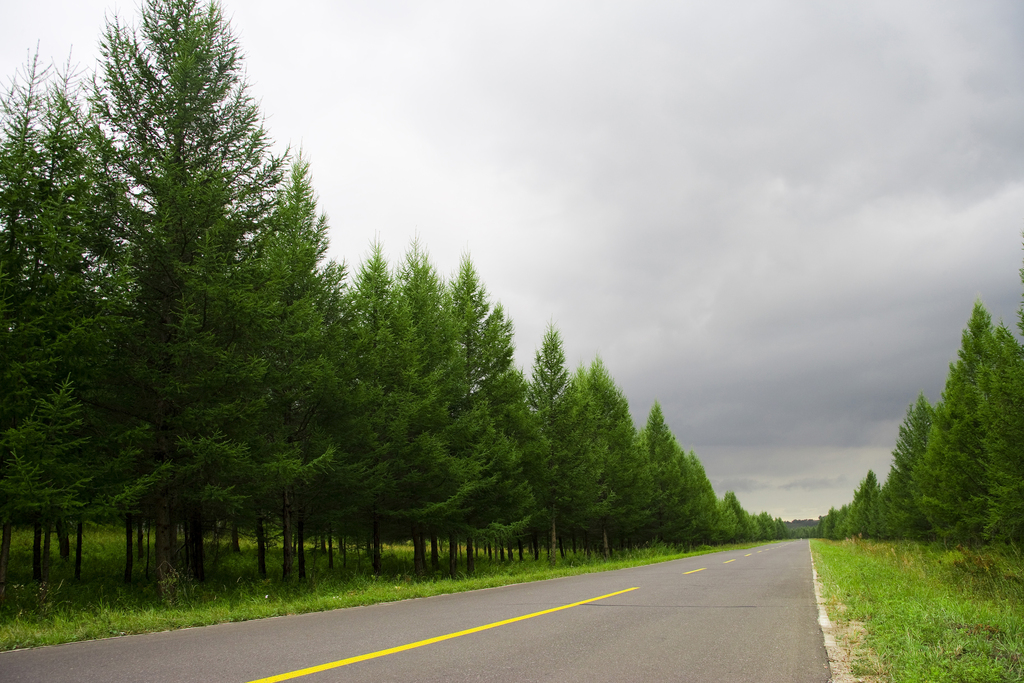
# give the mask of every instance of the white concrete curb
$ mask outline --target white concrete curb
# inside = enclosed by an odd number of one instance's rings
[[[811,553],[811,561],[815,595],[819,615],[818,621],[821,628],[828,657],[832,683],[854,683],[858,680],[852,676],[849,663],[849,656],[838,645],[835,639],[834,629],[825,609],[825,605],[822,595],[822,587],[814,565],[813,553]]]

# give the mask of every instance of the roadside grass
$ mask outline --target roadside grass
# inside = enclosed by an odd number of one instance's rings
[[[906,542],[848,540],[840,542],[811,540],[811,547],[830,619],[844,627],[862,622],[865,633],[864,645],[869,651],[854,654],[853,674],[902,683],[988,682],[1024,681],[1024,553],[1016,546],[988,546],[976,549]]]
[[[440,572],[414,576],[411,545],[385,546],[383,576],[373,578],[366,552],[348,544],[345,559],[335,547],[334,569],[328,569],[326,551],[306,549],[307,579],[280,579],[281,547],[267,550],[268,579],[257,576],[255,544],[242,540],[240,552],[232,552],[225,538],[207,544],[206,582],[178,578],[171,596],[159,596],[152,572],[145,578],[145,559],[135,559],[132,585],[124,585],[124,531],[110,527],[86,527],[81,580],[74,580],[73,559],[64,562],[53,553],[49,599],[40,607],[37,584],[31,578],[31,531],[17,531],[13,538],[6,600],[0,607],[0,650],[5,650],[326,610],[458,592],[643,565],[725,550],[758,546],[764,542],[684,550],[661,545],[617,552],[606,562],[596,554],[569,553],[552,568],[543,550],[538,562],[527,552],[524,561],[488,559],[483,552],[476,560],[476,573],[453,580]],[[463,547],[459,568],[466,568]],[[440,559],[446,568],[447,548]]]

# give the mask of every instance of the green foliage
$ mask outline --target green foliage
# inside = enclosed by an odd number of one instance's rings
[[[942,402],[937,405],[926,452],[915,473],[921,492],[921,506],[940,537],[958,540],[980,540],[988,517],[987,501],[988,487],[986,472],[987,456],[984,447],[984,425],[982,418],[984,399],[979,383],[983,369],[990,361],[993,339],[991,319],[984,307],[977,302],[964,335],[957,362],[951,364]]]
[[[931,525],[920,507],[920,490],[913,473],[926,452],[934,411],[922,392],[914,403],[909,406],[904,421],[901,425],[888,477],[882,489],[882,496],[887,535],[915,539],[925,538],[931,531]]]
[[[66,74],[55,78],[35,60],[16,78],[0,104],[0,359],[0,522],[52,521],[101,509],[96,489],[88,479],[108,468],[97,452],[103,436],[86,446],[102,429],[82,404],[82,390],[90,393],[103,332],[101,324],[109,311],[107,300],[122,285],[117,277],[110,275],[102,244],[104,217],[96,197],[96,175],[91,156],[88,126],[79,106],[79,92],[74,79]]]
[[[870,470],[855,491],[844,528],[847,534],[861,538],[878,538],[884,528],[881,490],[874,472]]]
[[[1001,325],[995,329],[991,363],[982,375],[980,385],[987,398],[981,418],[986,426],[984,445],[987,458],[985,475],[988,483],[989,505],[986,533],[989,538],[1017,542],[1024,541],[1024,350],[1008,329]]]

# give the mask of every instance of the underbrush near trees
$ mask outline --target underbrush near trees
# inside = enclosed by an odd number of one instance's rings
[[[864,643],[878,658],[863,657],[854,661],[854,675],[872,675],[897,682],[979,682],[1024,681],[1024,555],[1019,547],[1009,545],[974,548],[936,544],[850,540],[836,542],[813,540],[811,545],[817,571],[822,582],[830,619],[842,625],[861,621],[867,634]]]
[[[384,574],[375,579],[365,550],[349,545],[344,560],[339,548],[334,549],[334,569],[328,569],[327,551],[306,549],[307,579],[280,579],[280,547],[267,555],[268,579],[256,574],[256,546],[242,539],[240,552],[232,552],[226,539],[211,545],[207,581],[197,582],[178,575],[163,596],[158,592],[153,571],[146,580],[144,558],[135,560],[133,585],[123,584],[124,549],[122,533],[116,528],[88,527],[81,580],[74,580],[73,557],[69,562],[54,558],[47,602],[39,606],[38,584],[31,579],[31,532],[14,535],[12,566],[28,571],[11,574],[6,601],[0,605],[0,651],[11,649],[317,611],[443,594],[642,565],[724,550],[752,546],[760,543],[699,548],[686,550],[658,544],[615,554],[606,562],[598,554],[569,553],[552,568],[543,553],[539,562],[528,553],[523,561],[489,559],[484,552],[477,558],[475,574],[452,580],[441,572],[417,576],[413,573],[413,551],[411,545],[388,546],[384,554]]]

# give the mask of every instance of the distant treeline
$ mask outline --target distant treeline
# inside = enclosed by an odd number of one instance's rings
[[[156,579],[163,581],[178,573],[204,580],[204,538],[216,527],[247,535],[258,545],[259,572],[266,574],[266,547],[283,548],[282,575],[304,574],[304,540],[343,536],[368,544],[378,573],[383,542],[414,542],[416,571],[426,571],[427,544],[444,538],[452,552],[447,569],[454,575],[459,544],[526,544],[535,559],[546,545],[553,562],[563,534],[600,553],[654,541],[694,545],[786,537],[782,520],[746,513],[731,492],[718,499],[697,456],[680,448],[656,402],[643,429],[635,429],[625,397],[599,359],[574,371],[567,367],[558,330],[549,325],[528,378],[513,363],[513,326],[501,306],[492,301],[468,257],[450,280],[439,275],[418,243],[396,264],[388,264],[378,245],[354,273],[326,259],[328,225],[318,209],[307,162],[274,156],[258,109],[245,87],[240,50],[218,6],[190,0],[148,0],[136,29],[113,20],[102,37],[100,69],[84,80],[29,64],[6,93],[0,125],[0,519],[0,599],[4,590],[13,527],[35,528],[35,576],[47,584],[52,532],[67,557],[76,527],[80,564],[83,521],[124,524],[127,580],[131,578],[132,545],[144,526],[153,532]]]
[[[834,539],[849,537],[939,540],[959,543],[1020,542],[1024,539],[1024,347],[1004,324],[994,325],[982,303],[976,302],[963,336],[957,360],[951,364],[941,400],[933,406],[921,393],[909,409],[901,426],[887,480],[881,486],[871,470],[855,491],[852,503],[830,511],[809,534]],[[1018,327],[1024,334],[1024,308],[1020,309]]]

